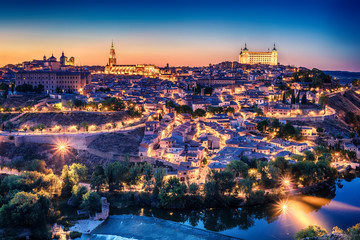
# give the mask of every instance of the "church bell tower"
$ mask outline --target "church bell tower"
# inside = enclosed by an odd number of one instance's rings
[[[112,67],[112,66],[116,65],[116,56],[114,47],[113,45],[113,41],[111,47],[110,51],[109,62],[109,66]]]

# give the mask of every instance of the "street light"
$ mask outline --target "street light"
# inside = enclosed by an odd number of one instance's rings
[[[56,155],[60,155],[61,157],[61,162],[64,166],[65,162],[65,153],[66,155],[69,151],[69,146],[67,142],[66,141],[58,140],[57,144],[56,142],[54,147],[55,153]]]

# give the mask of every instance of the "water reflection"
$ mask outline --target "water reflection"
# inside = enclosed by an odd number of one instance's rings
[[[252,206],[235,209],[216,209],[194,210],[177,210],[168,211],[159,209],[141,208],[130,208],[112,211],[113,215],[128,214],[141,215],[174,221],[209,230],[219,232],[225,232],[231,229],[228,233],[235,236],[243,236],[245,232],[240,230],[250,230],[249,234],[255,234],[249,229],[260,229],[266,225],[273,226],[274,229],[267,229],[267,233],[271,233],[274,236],[279,236],[280,232],[286,232],[289,236],[290,240],[294,232],[309,225],[320,225],[330,230],[333,226],[341,224],[344,219],[336,219],[330,222],[328,217],[336,216],[335,212],[341,212],[350,211],[342,217],[346,218],[352,214],[358,215],[357,211],[360,211],[360,205],[355,202],[350,202],[351,204],[342,203],[341,198],[350,199],[349,191],[350,185],[353,191],[360,186],[360,179],[356,178],[352,183],[348,182],[351,178],[344,181],[334,181],[331,185],[315,194],[303,196],[298,196],[287,199],[280,200],[276,203],[259,206]],[[348,186],[347,191],[341,190],[340,192],[341,196],[340,201],[333,200],[336,196],[336,190],[342,189],[343,186]],[[358,221],[357,217],[352,217],[354,221]],[[354,225],[354,222],[349,223]]]

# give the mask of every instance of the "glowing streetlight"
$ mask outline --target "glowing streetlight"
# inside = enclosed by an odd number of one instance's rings
[[[292,181],[290,177],[286,175],[287,176],[283,176],[280,180],[280,185],[285,189],[289,189],[291,187]]]
[[[65,154],[69,153],[69,146],[67,142],[63,141],[59,141],[55,144],[54,148],[55,152],[56,155],[60,155],[61,157],[61,161],[64,166],[65,162]]]

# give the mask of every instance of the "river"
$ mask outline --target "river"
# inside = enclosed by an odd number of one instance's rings
[[[172,211],[156,209],[138,208],[129,208],[121,210],[112,210],[113,215],[124,216],[128,215],[145,216],[158,219],[169,220],[170,224],[176,222],[186,226],[212,231],[236,238],[245,239],[255,239],[259,240],[272,239],[293,239],[294,234],[300,229],[313,224],[321,225],[329,231],[335,226],[345,229],[354,225],[360,222],[360,178],[356,178],[345,180],[338,180],[330,187],[310,196],[297,196],[281,203],[254,207],[247,207],[236,209],[211,209],[191,211]],[[129,221],[126,226],[115,216],[113,216],[91,234],[90,239],[127,239],[131,236],[130,232]],[[132,239],[210,239],[210,237],[196,238],[192,236],[188,237],[184,235],[175,235],[171,238],[152,238],[151,236],[171,235],[174,230],[170,227],[161,228],[157,228],[152,224],[148,224],[147,228],[141,228],[141,233]],[[136,232],[137,228],[131,230]],[[146,225],[146,221],[142,224]],[[128,238],[121,238],[125,236]]]

